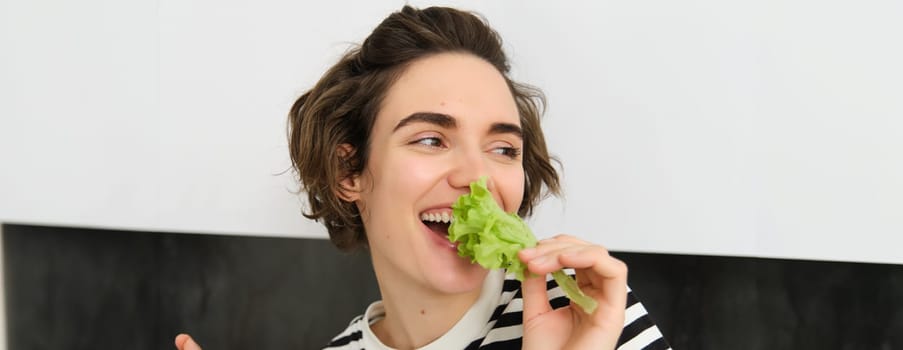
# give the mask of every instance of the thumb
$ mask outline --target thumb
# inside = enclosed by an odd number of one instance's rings
[[[548,300],[545,275],[539,275],[529,274],[522,283],[523,303],[523,324],[525,325],[531,320],[536,317],[552,310],[551,306]]]
[[[185,334],[178,334],[175,339],[175,344],[178,350],[201,350],[201,348],[189,335]]]

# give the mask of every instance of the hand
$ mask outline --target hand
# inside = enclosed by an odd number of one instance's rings
[[[175,341],[176,348],[179,350],[201,350],[201,348],[189,335],[185,334],[180,334],[176,336]]]
[[[524,328],[523,349],[614,349],[623,327],[627,293],[627,267],[623,262],[610,256],[605,248],[565,235],[561,235],[541,241],[536,247],[519,251],[519,257],[527,266],[530,272],[538,276],[528,277],[522,284],[524,305],[523,316]],[[593,314],[588,314],[575,304],[553,310],[548,300],[545,275],[563,268],[574,268],[580,290],[598,302],[598,307]]]

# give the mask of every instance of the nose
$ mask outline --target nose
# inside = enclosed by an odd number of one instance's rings
[[[459,150],[456,154],[451,170],[448,175],[448,181],[450,186],[464,193],[469,192],[469,184],[484,176],[487,177],[487,187],[491,193],[495,194],[493,179],[489,172],[489,168],[486,163],[487,161],[479,150]]]

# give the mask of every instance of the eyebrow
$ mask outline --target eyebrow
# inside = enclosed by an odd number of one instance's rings
[[[416,112],[404,118],[397,124],[393,130],[393,132],[409,124],[419,122],[433,124],[445,128],[457,128],[457,121],[452,117],[446,114],[430,112]]]
[[[407,125],[419,122],[433,124],[445,128],[453,129],[457,127],[457,122],[455,118],[447,114],[432,112],[416,112],[402,119],[394,128],[393,132]],[[519,138],[523,139],[523,131],[520,126],[510,123],[498,122],[492,124],[489,130],[489,134],[511,134]]]
[[[511,134],[518,137],[518,138],[523,139],[523,132],[521,127],[517,125],[510,123],[493,123],[489,131],[490,134]]]

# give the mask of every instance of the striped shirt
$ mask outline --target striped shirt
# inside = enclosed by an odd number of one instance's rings
[[[452,329],[438,339],[418,349],[425,350],[458,349],[521,349],[523,331],[522,318],[523,302],[520,282],[511,274],[505,275],[502,270],[491,271],[483,286],[480,297],[474,305]],[[657,327],[651,320],[642,304],[635,297],[629,287],[625,312],[625,325],[618,341],[617,350],[644,349],[642,350],[665,350],[670,348]],[[375,302],[368,307],[364,315],[356,316],[344,331],[333,339],[324,349],[332,350],[391,349],[380,341],[372,332],[369,325],[383,318],[385,313],[381,302]],[[554,280],[547,276],[547,290],[551,306],[555,309],[569,305],[569,301]]]

